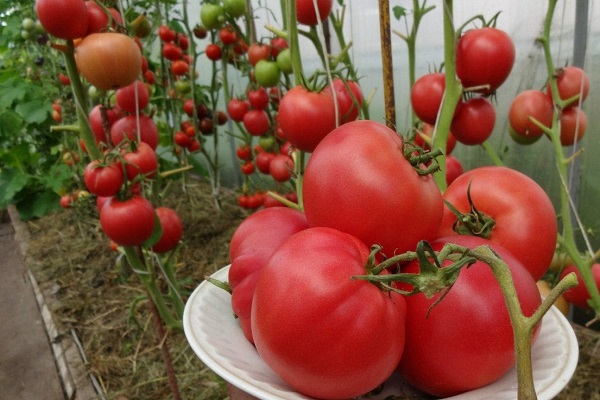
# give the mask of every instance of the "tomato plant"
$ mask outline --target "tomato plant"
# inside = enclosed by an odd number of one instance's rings
[[[261,270],[257,281],[252,304],[251,327],[256,349],[266,363],[294,389],[308,396],[319,398],[353,398],[374,389],[389,377],[397,366],[403,351],[406,307],[403,297],[393,292],[385,292],[370,282],[350,279],[354,275],[365,274],[369,248],[352,235],[329,228],[307,228],[290,237],[277,248]]]
[[[454,284],[442,300],[436,304],[441,294],[428,298],[422,293],[406,297],[407,308],[405,349],[398,368],[403,378],[416,388],[437,397],[448,397],[490,384],[498,379],[515,365],[515,350],[512,326],[503,294],[491,270],[485,263],[477,262],[468,268],[463,268]],[[454,236],[440,239],[432,243],[433,250],[439,251],[447,243],[453,243],[473,249],[477,246],[487,245],[499,254],[510,270],[524,315],[530,316],[542,302],[534,279],[514,256],[500,245],[482,238],[471,236]],[[402,269],[406,274],[419,272],[418,262],[413,262]],[[410,290],[405,284],[398,284],[401,289]],[[537,326],[534,337],[540,332]],[[446,261],[442,266],[448,266]]]
[[[414,249],[419,240],[433,239],[439,227],[443,210],[442,196],[431,176],[420,176],[403,153],[404,142],[394,131],[375,121],[355,121],[343,125],[327,135],[316,148],[309,159],[304,176],[304,209],[310,226],[328,226],[354,235],[369,245],[380,244],[386,254],[400,253]]]
[[[445,206],[438,236],[446,236],[458,233],[481,236],[499,244],[514,254],[536,280],[540,279],[547,271],[551,263],[556,245],[557,229],[556,212],[548,195],[536,182],[521,172],[505,167],[490,166],[476,168],[466,172],[454,180],[444,193],[444,200],[464,216],[458,217],[449,206]],[[516,186],[520,190],[513,190]]]
[[[510,106],[509,113],[509,122],[510,126],[515,133],[521,136],[532,138],[538,137],[543,134],[543,130],[532,121],[532,118],[545,127],[551,127],[554,110],[552,99],[543,92],[538,90],[525,90],[517,95],[513,100]]]
[[[580,101],[582,102],[586,100],[590,86],[589,76],[580,68],[572,66],[568,66],[558,70],[556,80],[559,98],[564,101],[566,101],[577,97],[577,101],[573,102],[570,106],[577,105]],[[549,83],[547,86],[547,92],[551,97],[551,91]]]

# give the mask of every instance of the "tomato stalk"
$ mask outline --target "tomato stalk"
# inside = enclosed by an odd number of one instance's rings
[[[445,149],[449,134],[454,112],[462,94],[462,86],[456,76],[455,48],[456,38],[453,21],[453,0],[444,0],[443,11],[444,53],[445,83],[445,93],[440,110],[440,114],[432,135],[433,148],[438,148]],[[437,158],[440,165],[440,170],[434,174],[434,179],[442,192],[446,189],[447,185],[445,177],[446,165],[445,155],[443,155]]]
[[[388,258],[376,266],[372,266],[375,258],[373,254],[380,249],[375,247],[366,267],[367,275],[353,276],[353,279],[367,280],[385,289],[408,295],[422,293],[429,298],[435,294],[443,291],[442,295],[431,307],[435,307],[451,289],[463,267],[470,267],[476,260],[487,264],[491,269],[499,285],[505,300],[513,330],[518,386],[518,400],[528,400],[537,398],[534,385],[531,352],[532,335],[536,327],[561,294],[577,285],[577,276],[573,273],[569,274],[555,286],[535,312],[529,318],[523,314],[510,270],[504,261],[487,245],[478,246],[472,249],[451,243],[446,244],[439,252],[435,252],[427,242],[422,241],[418,244],[416,252],[409,252]],[[380,274],[385,270],[399,264],[419,260],[419,273]],[[410,292],[397,289],[391,286],[392,282],[403,282],[414,286]],[[452,265],[442,268],[443,261],[451,261]]]
[[[391,37],[389,0],[379,0],[379,20],[380,28],[381,50],[383,72],[384,100],[384,105],[386,125],[390,128],[396,130],[395,99],[394,94],[393,63]]]
[[[555,110],[551,129],[536,123],[549,136],[553,144],[557,167],[561,182],[560,201],[561,205],[560,216],[563,231],[559,241],[581,274],[584,283],[590,295],[590,304],[594,310],[596,319],[600,318],[600,293],[593,276],[591,267],[595,258],[593,250],[588,249],[589,254],[586,258],[579,252],[576,241],[571,212],[576,213],[575,206],[571,204],[568,186],[568,161],[565,157],[560,140],[560,126],[559,119],[563,107],[571,103],[574,99],[561,100],[558,90],[553,59],[550,47],[550,29],[557,0],[549,0],[542,36],[537,39],[543,48],[553,101],[555,105]],[[581,229],[582,235],[585,235],[585,230]]]

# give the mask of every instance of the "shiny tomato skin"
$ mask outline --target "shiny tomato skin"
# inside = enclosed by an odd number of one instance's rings
[[[257,351],[269,366],[297,391],[311,397],[326,399],[343,399],[354,398],[375,388],[386,380],[395,370],[404,349],[404,315],[406,310],[404,298],[396,293],[383,291],[369,282],[350,279],[354,275],[364,275],[369,248],[353,236],[330,228],[319,227],[306,229],[290,237],[278,247],[261,270],[256,285],[252,307],[251,325]]]
[[[294,166],[292,157],[283,154],[279,154],[274,157],[269,164],[269,172],[270,174],[276,182],[286,182],[290,180]]]
[[[578,269],[575,265],[568,265],[560,272],[560,279],[562,279],[571,272],[574,272],[577,276],[578,282],[577,286],[564,292],[563,297],[570,303],[577,307],[585,309],[592,309],[588,302],[591,298],[588,290]],[[594,263],[591,268],[592,274],[596,285],[600,285],[600,263]]]
[[[473,169],[462,174],[444,191],[444,199],[464,214],[471,209],[467,198],[467,191],[469,184],[471,198],[476,209],[492,218],[496,221],[489,237],[491,241],[499,244],[508,250],[528,269],[535,280],[539,280],[548,270],[554,254],[558,229],[556,215],[552,202],[544,190],[532,179],[520,172],[506,167],[488,166]],[[446,205],[438,236],[448,236],[454,234],[453,226],[457,218]]]
[[[314,92],[309,91],[301,86],[296,86],[283,95],[279,105],[278,122],[285,138],[295,147],[303,151],[312,152],[322,139],[336,127],[335,108],[333,97],[330,91]]]
[[[138,119],[139,121],[139,138],[141,142],[146,142],[154,151],[158,147],[159,137],[158,129],[153,119],[147,115],[128,115],[114,122],[111,128],[111,140],[113,145],[117,146],[122,142],[126,140],[131,141],[138,141]]]
[[[557,71],[557,75],[556,80],[558,89],[558,93],[561,100],[567,100],[577,95],[581,95],[579,99],[578,99],[566,108],[578,105],[580,101],[585,101],[589,92],[590,84],[589,78],[585,71],[578,67],[572,66],[567,66]],[[552,95],[549,82],[547,85],[546,91],[549,96]]]
[[[117,162],[103,166],[98,160],[92,160],[86,167],[84,173],[84,181],[89,192],[101,197],[108,197],[116,195],[120,189],[124,181],[123,169],[121,163]]]
[[[431,125],[435,125],[445,90],[445,75],[442,73],[431,73],[422,76],[416,80],[411,90],[411,103],[414,113],[424,122]]]
[[[313,0],[297,0],[296,5],[297,21],[302,24],[313,26],[318,24],[319,20],[315,11]],[[333,4],[333,0],[317,0],[317,4],[318,14],[322,23],[330,15],[332,8]]]
[[[125,87],[118,89],[115,94],[115,98],[118,106],[123,110],[132,113],[139,112],[145,108],[149,103],[150,95],[148,88],[143,82],[136,80],[136,81]]]
[[[229,102],[227,107],[230,118],[235,121],[239,122],[243,121],[243,118],[250,108],[250,105],[248,101],[234,98],[232,98]]]
[[[74,39],[82,37],[86,32],[88,25],[88,12],[84,0],[36,0],[35,5],[36,12],[40,22],[46,31],[51,35],[61,39]]]
[[[431,150],[430,145],[434,129],[432,125],[427,123],[423,123],[422,128],[417,131],[414,138],[415,143],[419,146],[426,150]],[[457,141],[451,131],[449,133],[444,153],[446,155],[450,155],[454,149]]]
[[[407,309],[405,350],[398,368],[404,380],[422,391],[437,397],[448,397],[490,384],[498,379],[514,366],[514,343],[512,327],[502,292],[489,266],[481,262],[477,262],[468,268],[463,268],[456,282],[446,296],[429,311],[433,303],[440,298],[440,293],[428,300],[422,293],[406,297]],[[535,281],[520,263],[510,252],[493,242],[472,236],[456,236],[437,240],[431,244],[437,252],[448,242],[472,248],[482,245],[488,245],[499,254],[510,270],[524,314],[530,317],[541,303],[541,298]],[[418,270],[418,263],[414,262],[403,268],[403,272],[415,274]],[[533,340],[537,338],[541,325],[537,325]]]
[[[174,249],[180,241],[183,235],[183,225],[179,216],[175,210],[167,207],[157,207],[155,210],[156,215],[160,221],[162,232],[160,239],[152,246],[152,250],[156,253],[165,253]]]
[[[484,97],[474,97],[459,105],[454,115],[451,127],[453,135],[457,141],[466,145],[479,145],[486,141],[491,135],[495,126],[496,116],[496,112],[494,107],[488,99]]]
[[[138,246],[143,244],[152,235],[155,224],[155,214],[154,209],[148,200],[139,196],[133,196],[132,198],[122,201],[114,197],[107,200],[100,210],[100,220],[101,226],[106,235],[113,241],[119,245],[124,246]]]
[[[479,92],[490,93],[494,91],[504,82],[511,72],[515,58],[515,46],[510,36],[505,32],[496,28],[487,27],[467,31],[458,41],[456,47],[456,73],[464,87],[467,88],[485,85],[489,85],[489,89],[478,90]]]
[[[445,173],[447,186],[449,185],[459,176],[464,173],[464,170],[462,164],[458,159],[450,155],[446,155],[446,169]]]
[[[269,130],[270,126],[270,122],[268,114],[264,110],[260,109],[252,109],[245,114],[243,118],[243,122],[244,126],[250,135],[255,136],[260,136],[264,134]]]
[[[419,176],[403,154],[403,142],[398,134],[381,123],[374,121],[359,120],[347,123],[332,132],[317,146],[306,166],[303,189],[304,209],[310,226],[329,226],[356,236],[368,245],[380,244],[387,255],[415,250],[416,244],[421,240],[433,239],[438,229],[443,210],[442,196],[431,176]]]
[[[125,164],[127,179],[131,181],[135,179],[139,174],[147,178],[153,178],[158,170],[158,158],[154,150],[146,142],[141,142],[136,145],[136,149],[133,151],[129,151],[122,155]]]
[[[308,228],[304,214],[297,210],[286,207],[275,207],[257,211],[244,219],[236,229],[230,241],[229,254],[231,265],[228,275],[228,282],[233,290],[231,301],[233,311],[238,318],[245,337],[253,344],[253,339],[251,327],[251,309],[255,286],[260,271],[276,248],[291,235]],[[241,195],[239,200],[242,207],[249,207],[253,196]]]
[[[360,86],[355,81],[344,81],[340,78],[336,78],[331,85],[328,85],[325,90],[332,91],[332,85],[336,92],[336,99],[338,106],[338,113],[340,124],[343,124],[357,119],[363,102],[363,95]]]
[[[581,141],[586,132],[588,124],[588,120],[585,112],[578,107],[570,107],[561,111],[560,121],[560,140],[562,146],[570,146]]]
[[[509,109],[509,123],[515,134],[523,136],[526,138],[532,138],[540,137],[544,131],[531,121],[532,117],[544,126],[551,127],[554,110],[552,99],[543,92],[539,90],[531,90],[526,90],[518,94],[513,100]]]

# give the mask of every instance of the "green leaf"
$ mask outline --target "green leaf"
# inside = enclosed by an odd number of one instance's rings
[[[17,170],[8,169],[0,170],[0,208],[4,208],[8,205],[12,203],[15,196],[19,192],[26,186],[29,181],[29,175],[26,174]]]
[[[25,221],[34,218],[39,218],[44,216],[55,210],[60,209],[59,196],[51,190],[47,190],[43,191],[37,191],[33,193],[26,191],[28,193],[22,193],[17,200],[15,205],[20,214],[20,218]]]
[[[207,170],[202,164],[197,157],[190,156],[188,160],[191,165],[192,165],[193,169],[194,172],[199,175],[204,177],[208,177],[208,172]]]
[[[0,84],[0,108],[12,108],[13,103],[21,101],[26,97],[28,90],[28,85],[23,84],[23,82],[19,80],[15,77],[11,77],[5,81]]]
[[[54,164],[50,169],[46,175],[41,178],[45,182],[45,186],[53,191],[58,194],[66,187],[68,186],[68,182],[72,179],[71,168],[65,164]]]
[[[50,111],[51,107],[44,102],[37,100],[33,100],[28,102],[19,104],[15,107],[15,111],[29,124],[40,124],[44,122],[50,115]]]
[[[397,19],[395,20],[399,20],[407,15],[407,9],[401,6],[394,6],[392,9],[394,16]]]
[[[5,138],[12,137],[18,135],[22,131],[23,125],[23,120],[18,114],[11,110],[7,110],[0,113],[0,138]]]

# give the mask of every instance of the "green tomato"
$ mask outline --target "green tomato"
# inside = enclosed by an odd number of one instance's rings
[[[189,81],[183,80],[177,80],[175,83],[175,88],[178,93],[185,94],[189,93],[191,90],[191,85]]]
[[[274,146],[275,142],[275,140],[274,136],[270,135],[268,136],[261,136],[259,140],[259,144],[261,148],[268,152],[272,150]]]
[[[291,54],[289,48],[281,51],[280,52],[277,57],[276,61],[279,68],[283,73],[288,74],[294,72],[292,71]]]
[[[34,30],[36,25],[34,20],[31,18],[24,18],[22,21],[22,28],[27,31],[31,31]]]
[[[281,71],[276,61],[261,60],[254,66],[254,76],[256,81],[260,86],[265,87],[271,87],[276,86],[279,82],[281,75]]]
[[[225,10],[220,6],[213,4],[207,3],[202,6],[200,13],[200,18],[203,25],[208,29],[219,29],[222,25],[225,20]]]
[[[245,0],[223,0],[223,8],[227,14],[235,18],[239,17],[245,14],[247,8]]]

